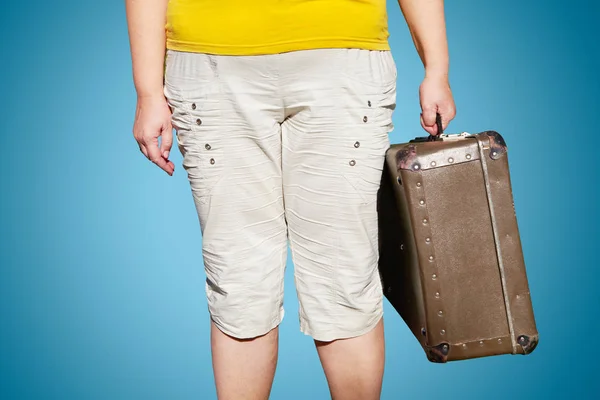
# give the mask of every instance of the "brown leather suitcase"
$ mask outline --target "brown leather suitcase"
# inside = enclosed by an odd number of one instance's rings
[[[385,295],[419,341],[430,361],[443,362],[504,354],[530,354],[538,344],[538,338],[514,207],[505,140],[497,132],[488,131],[477,134],[458,134],[416,139],[404,144],[392,145],[388,151],[379,197],[380,259],[379,267]]]

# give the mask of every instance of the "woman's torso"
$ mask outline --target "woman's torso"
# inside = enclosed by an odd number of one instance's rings
[[[242,55],[273,54],[291,51],[324,48],[355,48],[371,50],[389,50],[386,4],[385,0],[176,0],[170,0],[167,15],[167,48],[174,50],[229,55]]]

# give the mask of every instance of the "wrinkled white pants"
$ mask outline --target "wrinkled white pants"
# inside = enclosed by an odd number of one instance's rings
[[[325,49],[260,56],[223,56],[167,51],[165,94],[173,111],[172,119],[198,213],[203,236],[203,255],[207,279],[206,288],[210,315],[220,330],[236,338],[251,338],[265,334],[279,324],[283,317],[283,286],[288,238],[295,269],[295,280],[300,306],[301,330],[315,339],[325,341],[359,336],[373,329],[382,316],[382,290],[378,269],[378,235],[376,202],[396,97],[396,68],[390,52],[352,49]]]

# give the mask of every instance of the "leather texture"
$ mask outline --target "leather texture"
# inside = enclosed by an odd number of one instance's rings
[[[408,143],[392,145],[387,153],[378,202],[380,249],[379,268],[386,297],[406,322],[432,362],[443,362],[504,354],[529,354],[538,343],[538,334],[535,322],[512,195],[506,144],[502,136],[493,130],[477,134],[443,135],[441,140],[427,141],[416,139]]]

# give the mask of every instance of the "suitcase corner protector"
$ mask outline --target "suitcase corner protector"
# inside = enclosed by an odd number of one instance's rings
[[[527,335],[521,335],[517,338],[517,342],[521,348],[523,353],[521,354],[526,355],[530,354],[537,348],[539,341],[539,334],[535,333],[537,334],[529,336]]]
[[[450,345],[447,343],[441,343],[435,346],[426,346],[425,351],[429,360],[434,363],[446,363],[448,360],[448,356],[450,349]]]
[[[493,130],[489,130],[484,132],[487,137],[489,142],[489,155],[492,160],[497,160],[503,155],[507,153],[507,145],[503,137],[499,132]]]

